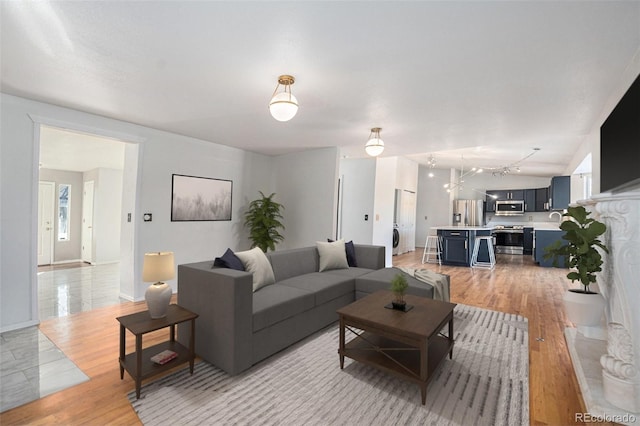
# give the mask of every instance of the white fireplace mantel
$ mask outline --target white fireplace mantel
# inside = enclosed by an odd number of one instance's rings
[[[598,276],[598,287],[606,301],[606,311],[607,341],[600,341],[586,338],[574,329],[567,329],[565,335],[588,412],[593,416],[625,424],[637,423],[640,417],[640,189],[616,194],[605,193],[594,196],[592,200],[578,202],[591,210],[593,217],[608,225],[604,241],[609,250],[604,256],[603,270]]]

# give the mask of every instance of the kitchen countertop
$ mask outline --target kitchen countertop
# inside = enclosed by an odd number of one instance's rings
[[[482,226],[474,226],[454,225],[450,225],[446,226],[434,226],[430,228],[433,230],[469,230],[473,231],[482,230],[493,230],[495,226],[488,226],[490,225]]]
[[[560,230],[559,225],[561,224],[557,223],[550,222],[548,223],[538,223],[533,226],[534,229],[539,230]]]
[[[519,223],[492,223],[482,226],[447,225],[437,226],[433,226],[429,229],[436,230],[469,230],[473,231],[482,230],[494,230],[498,225],[511,226],[516,225],[525,228],[533,228],[536,230],[555,230],[559,231],[559,223],[555,222],[523,222]]]

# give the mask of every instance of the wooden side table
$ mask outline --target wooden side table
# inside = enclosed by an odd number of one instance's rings
[[[141,312],[115,318],[120,322],[120,353],[119,358],[121,379],[123,379],[125,369],[136,382],[136,398],[140,397],[141,383],[143,379],[160,373],[188,361],[190,366],[190,373],[193,374],[195,355],[195,320],[199,315],[172,303],[165,318],[152,319],[148,311]],[[142,336],[147,333],[161,329],[166,327],[170,327],[170,337],[168,341],[146,348],[142,350]],[[189,347],[185,347],[175,340],[175,325],[187,321],[191,322],[190,330]],[[162,365],[154,363],[150,358],[163,350],[171,350],[178,354],[177,358]],[[136,346],[135,351],[129,354],[125,354],[126,340],[126,334],[125,330],[129,330],[136,337]]]

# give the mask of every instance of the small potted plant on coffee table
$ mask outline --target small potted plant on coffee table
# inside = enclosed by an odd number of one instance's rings
[[[392,302],[392,308],[404,311],[406,307],[406,303],[404,299],[404,296],[408,287],[407,280],[403,274],[399,273],[395,275],[391,281],[391,290],[394,294],[395,298]]]

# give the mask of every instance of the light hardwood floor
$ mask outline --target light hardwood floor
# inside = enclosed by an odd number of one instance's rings
[[[561,297],[571,283],[566,279],[564,270],[553,268],[542,268],[533,264],[529,256],[499,255],[497,267],[493,271],[429,264],[421,265],[422,250],[394,257],[394,265],[430,269],[451,275],[451,301],[521,315],[529,319],[530,353],[530,424],[545,425],[562,425],[575,424],[575,414],[585,411],[563,334],[564,328],[571,325],[564,316]],[[119,329],[116,317],[144,310],[147,305],[143,302],[122,304],[44,321],[39,328],[89,377],[89,381],[0,414],[0,425],[103,425],[107,424],[126,425],[141,424],[125,396],[135,388],[134,381],[125,373],[124,381],[120,379],[118,361]],[[161,330],[144,336],[143,342],[145,347],[167,338],[167,330]],[[134,340],[132,335],[127,335],[127,353],[134,350]]]

